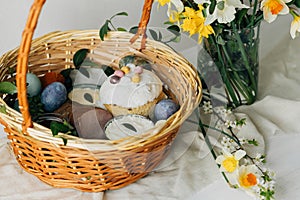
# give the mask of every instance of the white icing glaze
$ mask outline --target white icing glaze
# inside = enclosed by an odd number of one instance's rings
[[[115,140],[130,136],[133,136],[144,133],[148,130],[154,127],[154,123],[146,118],[142,116],[136,115],[123,115],[125,116],[120,116],[112,119],[112,120],[108,122],[105,128],[105,133],[108,139]],[[125,124],[129,124],[134,127],[137,130],[135,131],[123,125]]]
[[[107,79],[103,84],[100,89],[100,107],[103,107],[103,104],[109,104],[121,106],[127,108],[135,108],[146,104],[152,101],[159,96],[162,90],[162,83],[160,79],[152,72],[144,69],[142,74],[140,74],[140,83],[132,83],[131,78],[134,74],[134,65],[127,65],[131,68],[130,72],[121,78],[119,83],[115,84],[110,83],[110,75]]]

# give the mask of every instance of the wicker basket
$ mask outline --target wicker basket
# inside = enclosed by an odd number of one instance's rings
[[[35,0],[31,9],[20,47],[10,51],[0,58],[0,75],[1,81],[17,81],[18,95],[21,113],[9,108],[1,98],[0,104],[6,106],[7,114],[0,113],[0,118],[17,160],[24,169],[50,185],[62,188],[73,188],[83,191],[96,192],[123,187],[143,177],[153,170],[166,156],[181,124],[190,115],[201,99],[201,84],[196,71],[186,60],[164,44],[147,39],[144,50],[140,51],[141,41],[140,37],[133,43],[129,42],[134,36],[126,32],[110,32],[104,41],[99,40],[98,30],[53,32],[34,40],[32,38],[39,14],[45,0]],[[72,59],[75,52],[80,48],[99,49],[96,51],[92,51],[92,55],[103,62],[113,66],[118,66],[118,58],[129,53],[141,56],[159,64],[160,67],[154,70],[164,83],[168,85],[170,91],[174,94],[180,105],[180,110],[169,119],[158,132],[148,132],[139,137],[129,137],[117,141],[105,140],[89,140],[65,135],[69,142],[64,146],[61,139],[53,137],[51,131],[47,128],[32,122],[28,109],[28,102],[26,96],[26,73],[30,71],[40,76],[50,71],[60,71],[66,68],[73,67]],[[148,23],[142,20],[139,27],[145,28]],[[151,11],[145,4],[143,14]],[[16,77],[10,73],[12,69],[16,69]]]

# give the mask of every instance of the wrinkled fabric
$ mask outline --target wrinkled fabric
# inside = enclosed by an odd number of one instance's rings
[[[218,199],[247,200],[253,199],[242,191],[229,188],[220,173],[203,139],[202,135],[198,132],[196,127],[189,122],[185,122],[177,137],[167,158],[152,172],[147,176],[130,185],[118,190],[96,193],[86,193],[71,189],[59,189],[51,187],[29,174],[19,167],[3,135],[0,140],[0,180],[1,184],[0,191],[0,199],[10,200],[25,199],[87,199],[108,200],[147,199],[164,200],[199,199],[212,200]],[[300,94],[299,90],[300,78],[300,61],[298,47],[300,43],[300,39],[291,40],[286,38],[260,62],[259,93],[258,100],[252,105],[239,107],[235,112],[236,117],[247,118],[247,125],[239,132],[247,137],[255,137],[261,144],[257,147],[249,150],[254,152],[266,152],[267,158],[267,167],[277,172],[276,198],[282,200],[298,199],[300,172],[299,148],[300,144]],[[210,137],[218,149],[218,138]]]

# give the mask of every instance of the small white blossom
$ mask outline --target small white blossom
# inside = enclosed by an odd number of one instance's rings
[[[224,126],[224,123],[222,121],[218,121],[216,125],[216,128],[220,130],[222,130]]]
[[[238,147],[239,147],[237,143],[231,139],[227,137],[223,137],[221,141],[221,144],[224,150],[226,150],[226,151],[231,153],[232,152],[236,151]]]
[[[236,121],[226,120],[225,123],[226,127],[229,128],[236,128]]]
[[[247,143],[247,139],[243,137],[238,139],[240,140],[239,141],[241,145],[243,145]]]
[[[257,153],[255,158],[254,159],[255,164],[259,165],[263,164],[262,163],[265,159],[263,155],[259,153]]]
[[[250,165],[252,162],[250,159],[246,158],[243,159],[244,165]]]
[[[204,101],[203,104],[204,113],[206,114],[210,114],[213,113],[213,109],[211,108],[213,108],[210,101]]]

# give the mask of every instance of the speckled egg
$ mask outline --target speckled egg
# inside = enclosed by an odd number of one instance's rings
[[[27,92],[28,96],[32,97],[38,95],[41,91],[41,82],[39,78],[34,74],[32,73],[27,73],[26,76]]]
[[[50,112],[51,112],[57,109],[66,101],[67,97],[67,91],[65,87],[62,83],[58,82],[53,82],[44,89],[41,95],[41,102],[43,103],[45,111]]]
[[[154,112],[154,116],[156,120],[166,120],[172,115],[179,109],[179,105],[172,100],[170,99],[164,99],[160,101],[155,105]]]

